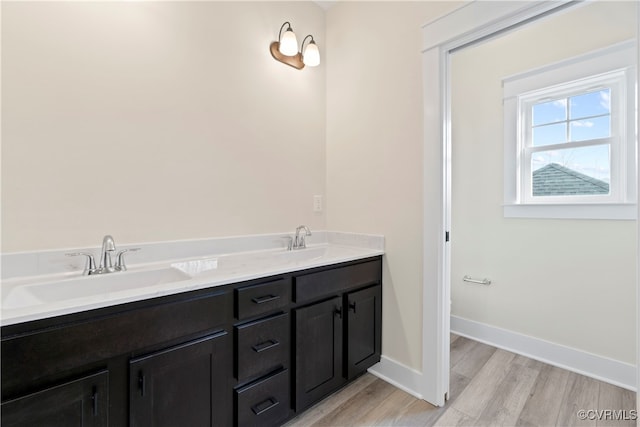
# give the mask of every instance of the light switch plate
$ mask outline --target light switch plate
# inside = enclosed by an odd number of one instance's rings
[[[322,195],[314,195],[313,200],[313,211],[316,212],[322,212],[323,208],[323,199]]]

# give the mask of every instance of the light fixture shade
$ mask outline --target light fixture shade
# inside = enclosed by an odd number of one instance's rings
[[[314,41],[311,41],[306,47],[303,53],[303,63],[308,66],[318,66],[320,63],[320,56],[318,48]]]
[[[298,47],[297,40],[295,34],[290,27],[281,37],[279,43],[279,52],[287,56],[295,56],[298,52]]]

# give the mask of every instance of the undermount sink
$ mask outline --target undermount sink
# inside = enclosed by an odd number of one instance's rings
[[[149,266],[110,274],[82,276],[62,276],[37,277],[3,281],[1,289],[1,310],[34,309],[39,306],[73,304],[66,301],[91,301],[91,305],[104,301],[126,298],[134,294],[155,295],[169,289],[174,282],[181,286],[186,280],[191,285],[198,286],[206,280],[208,284],[218,279],[236,275],[278,271],[295,266],[314,265],[319,261],[337,258],[342,259],[351,255],[354,250],[347,247],[322,245],[309,247],[298,250],[273,250],[223,254],[215,256],[181,260],[159,265]]]
[[[54,281],[47,281],[42,283],[17,285],[9,289],[7,293],[2,295],[2,309],[14,309],[80,298],[96,296],[169,283],[192,279],[189,275],[182,271],[170,267],[159,269],[117,273],[102,275],[83,276]]]
[[[291,264],[302,263],[317,260],[327,256],[331,253],[327,247],[315,247],[291,251],[265,251],[252,253],[232,254],[221,255],[214,257],[180,261],[171,264],[172,267],[194,278],[214,274],[223,274],[244,269],[253,269],[261,267],[274,267]]]
[[[327,255],[328,253],[328,248],[324,247],[319,247],[309,248],[297,250],[281,252],[274,254],[276,258],[284,262],[298,262],[309,261],[319,259]]]
[[[204,273],[209,272],[218,268],[218,257],[212,258],[190,260],[178,262],[171,264],[171,268],[172,267],[183,273],[191,276],[195,276]]]

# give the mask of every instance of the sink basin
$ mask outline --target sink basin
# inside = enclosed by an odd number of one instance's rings
[[[251,276],[260,273],[286,270],[290,268],[315,264],[319,261],[347,258],[353,254],[357,255],[358,251],[347,247],[322,245],[308,247],[304,249],[289,251],[283,249],[240,253],[221,254],[214,257],[204,257],[197,259],[187,259],[165,264],[141,267],[141,269],[102,275],[82,276],[77,275],[72,277],[63,275],[3,281],[1,288],[1,309],[6,310],[29,309],[50,304],[68,304],[67,301],[85,299],[83,303],[92,304],[102,301],[126,298],[130,291],[139,291],[138,294],[153,295],[164,290],[160,287],[154,290],[155,286],[192,280],[194,285],[240,275]]]
[[[2,295],[2,309],[13,309],[74,299],[113,293],[191,279],[189,275],[174,268],[162,268],[160,269],[117,273],[102,275],[75,277],[71,279],[66,279],[41,283],[16,285]]]
[[[194,276],[214,270],[218,269],[218,258],[207,258],[205,259],[200,259],[178,262],[171,264],[171,268],[172,267],[180,271],[191,276]]]
[[[281,252],[274,254],[275,257],[282,262],[299,262],[310,261],[320,259],[328,255],[328,248],[324,247],[316,247],[314,248],[306,248],[297,250]]]
[[[329,256],[331,253],[327,247],[313,247],[292,251],[277,251],[273,252],[269,251],[249,253],[218,255],[220,256],[180,261],[171,264],[172,267],[194,278],[207,275],[211,276],[213,275],[234,274],[239,271],[248,271],[263,268],[270,268],[313,261]]]

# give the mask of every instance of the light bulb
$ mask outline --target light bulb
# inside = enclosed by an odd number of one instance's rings
[[[303,53],[303,61],[305,65],[310,66],[316,66],[320,64],[320,56],[318,48],[313,39],[306,47]]]
[[[287,56],[294,56],[298,53],[298,49],[297,40],[295,34],[290,27],[282,36],[279,43],[279,52]]]

